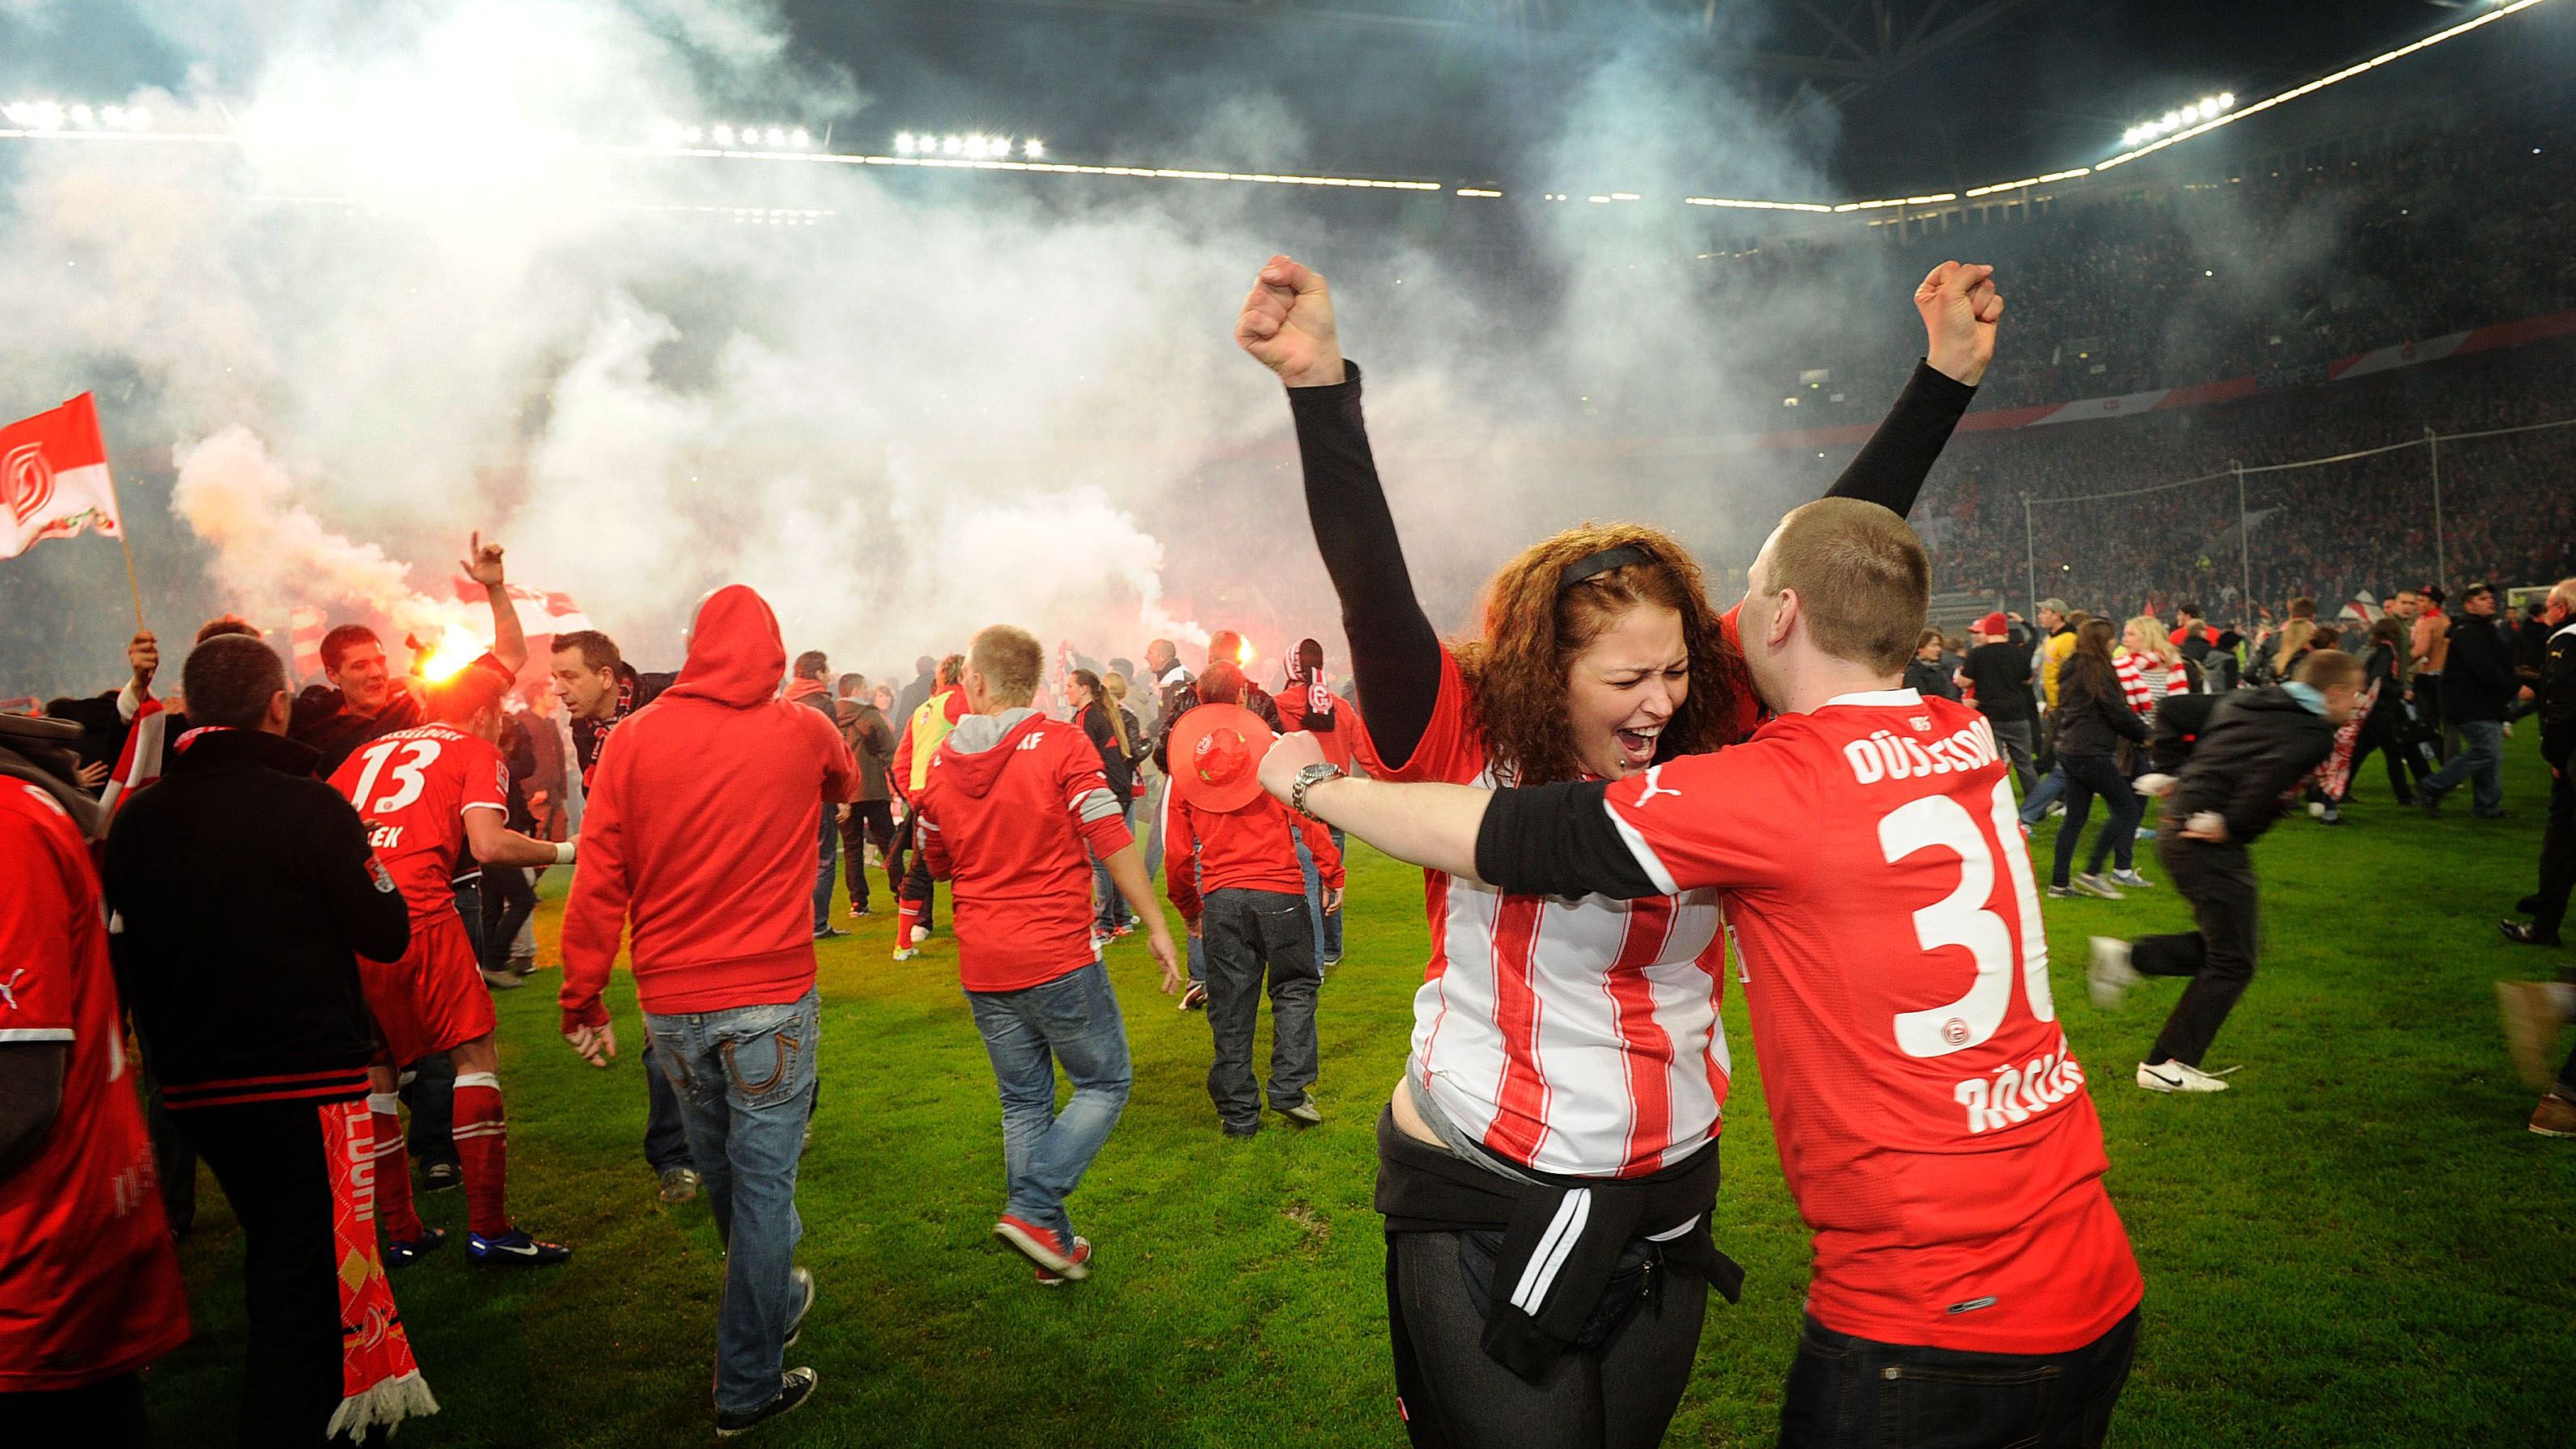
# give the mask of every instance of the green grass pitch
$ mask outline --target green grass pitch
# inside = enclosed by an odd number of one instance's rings
[[[2394,808],[2375,763],[2343,830],[2288,819],[2256,848],[2266,911],[2262,968],[2210,1060],[2243,1065],[2232,1092],[2208,1100],[2149,1097],[2130,1078],[2180,983],[2148,982],[2119,1015],[2094,1011],[2081,984],[2085,936],[2179,928],[2187,913],[2169,886],[2109,902],[2047,902],[2056,1001],[2107,1127],[2112,1189],[2146,1273],[2145,1332],[2112,1441],[2127,1446],[2567,1445],[2576,1433],[2568,1347],[2576,1315],[2576,1146],[2523,1131],[2533,1095],[2511,1078],[2490,983],[2549,974],[2562,954],[2503,944],[2491,924],[2532,883],[2547,781],[2528,726],[2508,746],[2508,821],[2470,822],[2463,790],[2440,823]],[[1323,1127],[1300,1133],[1273,1117],[1254,1141],[1222,1139],[1204,1090],[1208,1030],[1159,993],[1140,941],[1110,952],[1134,1054],[1135,1088],[1124,1118],[1071,1207],[1099,1252],[1090,1282],[1048,1291],[987,1233],[1001,1201],[997,1095],[942,932],[913,962],[891,962],[889,906],[822,950],[823,1092],[798,1196],[821,1300],[791,1360],[820,1370],[816,1402],[751,1439],[767,1445],[1401,1446],[1386,1355],[1372,1124],[1400,1071],[1426,945],[1418,873],[1356,847],[1346,957],[1322,993]],[[417,1353],[445,1412],[404,1427],[404,1446],[652,1446],[707,1443],[720,1248],[703,1202],[666,1210],[639,1155],[644,1102],[630,977],[611,986],[625,1056],[604,1072],[582,1064],[556,1035],[555,971],[499,998],[515,1215],[578,1250],[554,1271],[477,1270],[464,1260],[462,1194],[421,1198],[423,1214],[457,1241],[393,1280]],[[1730,989],[1724,1013],[1736,1060],[1716,1236],[1751,1272],[1741,1306],[1713,1305],[1692,1386],[1668,1443],[1768,1445],[1799,1319],[1808,1248],[1781,1181],[1740,998]],[[163,1444],[229,1443],[240,1343],[239,1236],[212,1178],[201,1180],[199,1228],[184,1249],[197,1337],[151,1373],[149,1397]],[[565,872],[555,871],[538,927],[549,967]],[[2052,825],[2033,843],[2043,877]]]

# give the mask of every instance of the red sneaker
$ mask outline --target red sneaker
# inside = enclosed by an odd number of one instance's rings
[[[1036,1281],[1040,1286],[1059,1287],[1073,1280],[1072,1275],[1052,1271],[1042,1266],[1034,1268]],[[1079,1264],[1086,1264],[1091,1254],[1091,1246],[1087,1240],[1078,1236],[1074,1240],[1074,1260]]]
[[[1087,1277],[1091,1245],[1079,1237],[1073,1238],[1070,1246],[1054,1231],[1007,1213],[997,1221],[992,1231],[994,1235],[1021,1253],[1042,1269],[1073,1280]]]

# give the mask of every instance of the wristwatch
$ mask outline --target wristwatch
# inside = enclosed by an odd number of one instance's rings
[[[1316,818],[1306,805],[1307,793],[1312,786],[1328,780],[1346,777],[1346,772],[1340,767],[1329,762],[1320,762],[1302,767],[1294,778],[1291,803],[1293,809],[1309,818]]]

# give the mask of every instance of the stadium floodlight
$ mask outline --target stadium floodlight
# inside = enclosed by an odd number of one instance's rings
[[[2131,147],[2212,121],[2234,109],[2236,99],[2231,91],[2206,96],[2190,104],[2169,111],[2157,119],[2132,126],[2123,134],[2123,145]]]
[[[1045,153],[1044,143],[1040,140],[1035,138],[1031,138],[1023,142],[1022,151],[1025,159],[1034,160],[1041,158]]]
[[[958,135],[949,135],[942,138],[940,145],[941,153],[948,156],[962,155],[965,143],[963,137]]]
[[[712,128],[712,139],[719,147],[731,147],[734,141],[734,130],[729,124],[719,123]]]
[[[68,114],[71,122],[76,128],[89,129],[95,124],[93,112],[87,105],[76,104],[69,108]]]
[[[894,148],[897,154],[903,156],[911,156],[917,152],[917,140],[910,132],[898,133],[894,140]]]
[[[796,127],[790,131],[788,140],[791,146],[797,149],[809,149],[813,143],[809,131],[802,127]]]

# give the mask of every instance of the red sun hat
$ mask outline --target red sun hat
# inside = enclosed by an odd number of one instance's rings
[[[1257,769],[1275,739],[1267,723],[1246,707],[1228,704],[1203,704],[1189,711],[1173,727],[1168,754],[1173,789],[1182,802],[1210,812],[1229,813],[1248,807],[1263,795]]]

